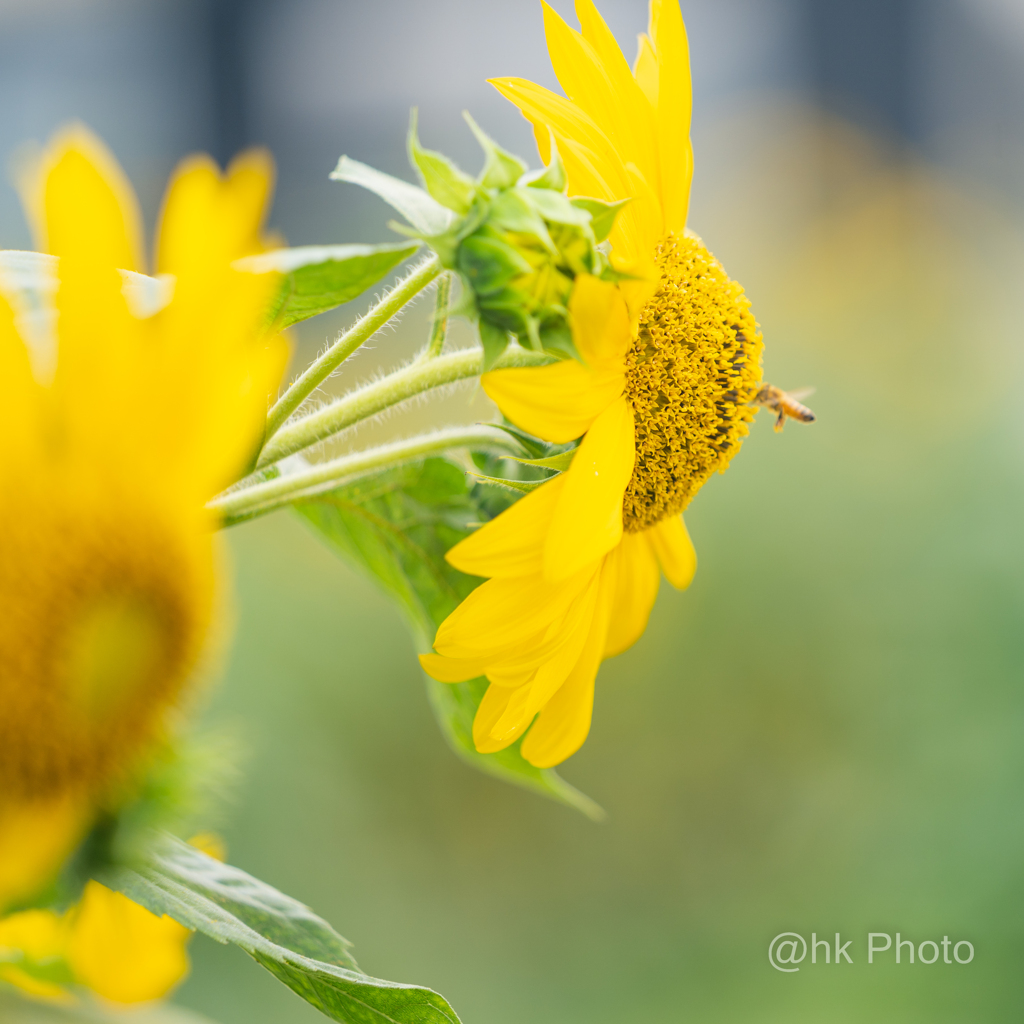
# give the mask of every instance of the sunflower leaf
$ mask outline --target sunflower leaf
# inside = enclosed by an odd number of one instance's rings
[[[482,481],[471,485],[463,469],[444,459],[434,458],[396,468],[296,504],[297,511],[342,558],[377,582],[402,608],[413,630],[420,650],[429,651],[438,626],[483,580],[460,573],[445,560],[446,552],[475,528],[510,506],[521,495]],[[458,756],[480,770],[564,803],[597,820],[603,813],[595,803],[561,779],[553,769],[536,769],[521,756],[518,743],[497,753],[477,753],[472,738],[472,721],[488,683],[484,678],[450,685],[426,678],[427,690],[444,736]],[[509,426],[502,428],[522,442],[528,454],[544,457],[551,454],[551,447]],[[501,464],[499,457],[476,452],[473,459],[483,476],[497,473]]]
[[[131,864],[107,868],[97,880],[158,915],[165,915],[222,943],[235,943],[279,980],[334,1021],[349,1024],[458,1024],[459,1018],[443,997],[427,988],[376,979],[362,973],[348,951],[349,943],[305,906],[237,868],[222,863],[166,833],[157,833],[143,858]]]
[[[351,244],[328,246],[310,246],[276,250],[244,258],[235,264],[238,269],[256,273],[275,271],[283,275],[282,284],[268,313],[268,320],[284,328],[337,307],[356,298],[379,281],[397,265],[410,257],[419,247],[416,242],[378,245]]]

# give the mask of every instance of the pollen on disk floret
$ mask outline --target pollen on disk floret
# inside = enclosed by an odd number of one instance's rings
[[[697,236],[668,235],[657,247],[656,259],[660,275],[659,287],[640,315],[637,336],[627,357],[625,395],[635,412],[636,462],[624,499],[624,528],[630,532],[641,531],[682,510],[713,472],[724,470],[747,434],[756,410],[750,405],[761,381],[762,338],[741,285],[731,280]]]

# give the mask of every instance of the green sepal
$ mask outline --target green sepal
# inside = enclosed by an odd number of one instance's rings
[[[612,203],[608,203],[595,199],[583,197],[575,197],[569,201],[574,206],[590,213],[590,221],[595,240],[599,244],[607,239],[613,227],[617,214],[631,199],[629,198]]]
[[[567,188],[567,176],[557,145],[554,134],[549,127],[550,147],[551,156],[548,165],[540,171],[531,172],[523,176],[519,183],[537,189],[552,190],[559,193],[564,193]]]
[[[528,466],[554,470],[561,472],[569,468],[577,451],[577,447],[548,457],[530,459],[513,456],[505,456],[503,457]]]
[[[484,152],[485,156],[485,164],[477,180],[480,186],[487,188],[503,189],[508,188],[515,184],[527,169],[526,164],[517,157],[504,150],[479,127],[468,112],[464,111],[463,116]]]
[[[234,943],[305,1000],[333,1020],[345,1024],[376,1024],[383,1019],[398,1024],[456,1024],[459,1019],[444,997],[427,988],[376,979],[362,973],[349,952],[350,944],[309,908],[237,868],[222,863],[164,832],[153,837],[144,857],[129,865],[117,865],[101,873],[96,879],[157,915],[167,915],[185,926],[201,932],[223,944]]]
[[[523,189],[533,205],[544,219],[553,223],[569,225],[592,232],[592,218],[589,211],[576,205],[575,201],[570,199],[558,192],[549,190]]]
[[[353,183],[372,191],[404,217],[420,236],[427,237],[443,234],[451,224],[453,216],[451,211],[439,203],[427,191],[345,156],[342,156],[336,168],[330,175],[330,179]]]
[[[477,192],[477,186],[473,179],[464,173],[450,160],[441,153],[425,149],[420,144],[417,131],[418,111],[415,107],[411,109],[408,139],[408,152],[411,161],[418,171],[426,191],[442,205],[461,215],[469,211]]]
[[[549,234],[540,205],[535,202],[535,198],[546,194],[535,192],[531,193],[526,189],[510,188],[499,193],[492,202],[488,216],[489,224],[498,230],[533,236],[552,254],[557,255],[557,250]]]
[[[462,241],[458,256],[458,269],[470,282],[476,293],[485,295],[502,288],[517,276],[529,273],[534,269],[521,253],[498,236],[489,232],[481,231]]]
[[[282,283],[267,313],[267,322],[281,329],[335,308],[356,298],[379,281],[395,267],[417,251],[419,244],[400,243],[380,245],[361,245],[311,246],[277,250],[244,258],[235,264],[236,268],[255,273],[275,271],[283,275]]]
[[[524,481],[486,475],[469,470],[471,476],[483,483],[504,488],[519,493],[529,493],[546,482],[548,478],[544,480]]]
[[[484,353],[483,371],[487,372],[494,366],[506,349],[511,340],[509,332],[488,320],[482,319],[477,323]]]
[[[582,358],[575,344],[572,333],[564,320],[551,324],[542,326],[540,332],[540,339],[544,350],[561,356],[565,358],[571,358],[582,363]]]

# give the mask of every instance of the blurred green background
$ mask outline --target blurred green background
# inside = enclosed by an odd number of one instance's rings
[[[1024,703],[1021,684],[1024,610],[1024,331],[1020,311],[1024,265],[1024,18],[1002,0],[684,2],[694,54],[697,170],[691,224],[747,290],[766,337],[766,378],[787,389],[814,384],[818,423],[775,434],[766,413],[726,475],[711,480],[686,514],[701,564],[688,593],[663,590],[644,639],[601,669],[592,736],[562,774],[608,809],[604,824],[470,771],[450,753],[433,721],[406,627],[386,599],[285,512],[232,529],[225,537],[236,579],[235,640],[203,726],[237,731],[249,752],[248,771],[224,828],[232,862],[310,904],[351,940],[364,971],[437,988],[469,1024],[874,1022],[984,1024],[1022,1019]],[[274,222],[296,243],[386,239],[387,210],[325,178],[341,151],[401,174],[405,109],[424,103],[423,140],[477,166],[456,112],[469,104],[489,131],[533,157],[527,128],[480,84],[486,74],[525,74],[552,85],[533,2],[172,4],[94,3],[74,61],[67,59],[74,19],[53,0],[50,22],[4,7],[6,54],[46,54],[51,93],[33,78],[36,107],[0,123],[11,144],[73,113],[86,117],[122,154],[153,218],[159,182],[183,148],[269,140],[282,162],[281,196]],[[295,1024],[323,1019],[241,954],[199,936],[179,1002],[223,1024]],[[867,931],[974,943],[970,965],[867,963]],[[459,389],[337,443],[341,447],[439,422],[470,421],[492,414],[478,393]],[[853,964],[810,965],[785,975],[768,965],[768,942],[783,930],[852,939]],[[340,389],[409,357],[425,337],[424,303],[330,383]],[[366,304],[307,323],[297,338],[296,368]],[[606,6],[626,49],[645,22],[644,3],[619,0]],[[3,207],[3,245],[26,244]],[[102,57],[121,46],[137,55],[127,70]],[[8,61],[0,82],[30,81]]]

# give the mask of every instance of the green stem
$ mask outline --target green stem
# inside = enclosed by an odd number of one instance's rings
[[[279,430],[288,418],[338,366],[403,308],[410,301],[441,273],[441,265],[438,257],[434,255],[412,269],[410,273],[400,281],[329,348],[312,363],[288,388],[271,409],[268,415],[265,444]]]
[[[431,334],[426,353],[426,358],[433,358],[440,355],[447,337],[448,319],[448,310],[451,288],[451,273],[444,273],[439,277],[436,288],[435,307]]]
[[[483,351],[478,347],[415,362],[346,395],[317,411],[284,426],[267,444],[261,454],[256,468],[261,468],[322,441],[357,423],[429,390],[480,375],[483,370]],[[553,361],[552,356],[513,346],[508,348],[494,365],[494,369],[543,365]]]
[[[258,512],[267,512],[297,499],[311,496],[385,467],[394,466],[426,455],[456,448],[488,448],[517,453],[521,447],[504,431],[484,425],[466,427],[452,427],[343,456],[307,468],[300,471],[230,492],[209,502],[207,507],[222,514],[228,522]]]

